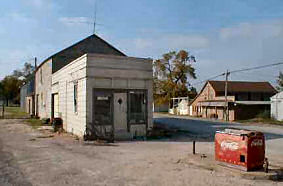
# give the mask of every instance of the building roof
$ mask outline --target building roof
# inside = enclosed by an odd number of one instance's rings
[[[283,91],[282,91],[278,93],[271,97],[273,98],[270,98],[274,100],[279,99],[283,99]]]
[[[258,82],[238,81],[228,81],[228,91],[229,93],[234,92],[234,93],[247,92],[245,93],[251,92],[256,93],[254,92],[263,93],[270,93],[274,94],[277,93],[276,89],[268,82]],[[199,93],[194,99],[190,101],[189,105],[193,104],[193,103],[199,96],[203,91],[207,85],[209,83],[217,93],[222,92],[222,93],[225,92],[225,81],[207,81]]]
[[[126,55],[111,45],[101,38],[94,34],[90,36],[66,48],[54,54],[46,59],[37,67],[36,71],[46,62],[52,59],[52,73],[56,72],[57,71],[74,60],[87,53],[106,54],[111,55],[126,56]]]
[[[228,81],[228,92],[250,92],[270,93],[275,93],[277,92],[275,88],[268,82],[255,82],[237,81]],[[224,92],[225,90],[225,81],[208,81],[208,82],[213,88],[216,92]]]

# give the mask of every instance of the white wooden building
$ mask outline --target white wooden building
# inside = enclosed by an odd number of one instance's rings
[[[115,56],[99,54],[85,54],[62,68],[56,72],[52,74],[52,103],[51,112],[53,116],[62,118],[64,123],[64,129],[79,136],[83,136],[87,131],[102,138],[112,136],[116,139],[131,138],[137,136],[145,136],[148,129],[152,127],[152,104],[153,100],[152,91],[152,61],[148,59],[137,58],[122,56]]]
[[[152,126],[152,105],[153,101],[152,88],[152,60],[139,58],[128,57],[123,53],[112,46],[101,38],[94,34],[68,47],[49,57],[38,66],[35,72],[35,103],[34,105],[35,115],[40,118],[50,118],[51,122],[55,118],[61,118],[65,130],[81,137],[90,136],[94,138],[132,138],[136,136],[145,136],[147,132]]]
[[[271,97],[271,117],[275,118],[274,119],[282,121],[283,119],[283,91],[279,93],[278,93],[275,95]]]

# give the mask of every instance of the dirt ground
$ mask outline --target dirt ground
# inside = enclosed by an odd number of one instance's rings
[[[192,143],[190,138],[181,141],[166,139],[154,141],[142,141],[120,142],[106,145],[84,143],[71,136],[66,134],[60,135],[56,134],[53,136],[48,133],[33,129],[21,120],[0,120],[0,185],[90,185],[166,185],[170,186],[175,185],[227,185],[231,186],[236,185],[283,185],[283,182],[279,182],[264,180],[254,180],[246,179],[225,169],[212,166],[201,166],[194,162],[203,160],[199,159],[192,158]],[[197,142],[197,152],[201,154],[206,154],[207,158],[213,159],[213,142],[209,141]]]

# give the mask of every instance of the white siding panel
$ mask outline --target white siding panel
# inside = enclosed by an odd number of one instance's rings
[[[86,118],[86,59],[84,55],[83,57],[79,58],[61,69],[52,75],[52,81],[53,83],[52,90],[53,93],[59,93],[59,110],[61,114],[63,121],[63,126],[65,130],[81,137],[83,136],[85,130]],[[74,83],[78,83],[78,97],[77,112],[75,112],[74,107]],[[57,82],[59,83],[57,86]]]
[[[117,89],[127,88],[128,86],[128,79],[115,78],[114,80],[113,78],[113,88],[119,88]]]
[[[112,85],[112,79],[108,78],[96,78],[94,81],[94,86],[98,88],[104,88],[111,87]]]

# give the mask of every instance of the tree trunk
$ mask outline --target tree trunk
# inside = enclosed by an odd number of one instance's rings
[[[9,103],[9,99],[6,98],[6,107],[8,107]]]

